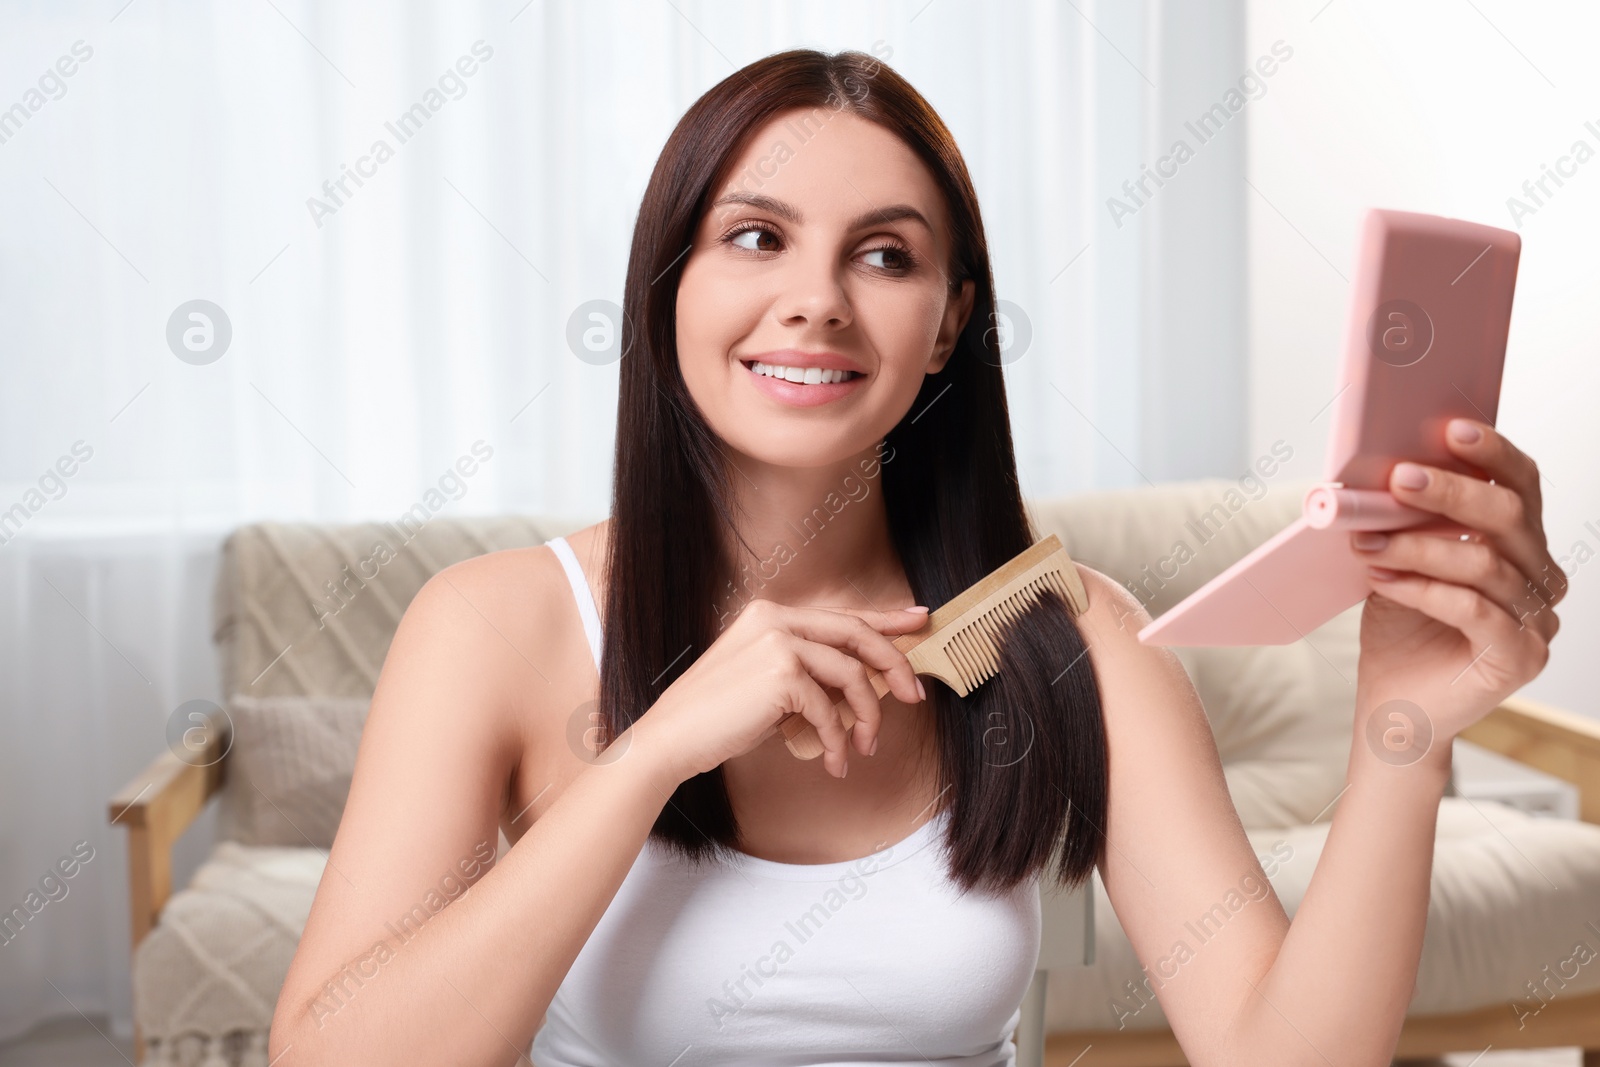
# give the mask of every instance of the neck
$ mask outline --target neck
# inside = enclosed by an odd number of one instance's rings
[[[722,541],[726,557],[731,560],[732,588],[724,588],[719,604],[720,628],[751,600],[759,598],[790,605],[889,609],[909,605],[911,598],[902,567],[891,540],[882,488],[882,466],[894,453],[876,444],[833,465],[807,468],[775,467],[741,455],[732,457],[732,489],[739,528],[748,549],[726,530]]]

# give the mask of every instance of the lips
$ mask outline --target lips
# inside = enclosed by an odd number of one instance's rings
[[[808,407],[829,403],[852,394],[865,382],[867,375],[851,361],[835,353],[803,353],[787,350],[741,360],[754,387],[770,398],[787,406]]]

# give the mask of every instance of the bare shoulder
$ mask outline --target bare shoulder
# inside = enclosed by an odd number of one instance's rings
[[[390,719],[408,720],[407,734],[421,736],[439,728],[478,736],[481,751],[494,754],[491,769],[510,778],[537,768],[528,765],[561,758],[567,746],[556,741],[567,712],[592,695],[597,679],[572,588],[559,558],[547,544],[493,551],[448,565],[430,577],[406,608],[387,655],[369,717],[369,726]],[[567,538],[575,550],[592,547],[595,526]],[[506,804],[516,801],[517,784],[513,779]],[[438,694],[431,701],[419,694]]]
[[[1096,679],[1108,712],[1108,731],[1114,722],[1123,729],[1139,727],[1166,728],[1176,720],[1185,720],[1191,731],[1204,731],[1206,740],[1210,739],[1208,722],[1188,674],[1169,647],[1141,643],[1137,633],[1152,620],[1144,606],[1130,590],[1102,572],[1074,560],[1088,596],[1090,606],[1077,620],[1095,668]]]
[[[587,724],[600,683],[572,583],[559,557],[547,544],[486,553],[443,569],[430,580],[431,614],[454,631],[450,641],[471,643],[458,654],[458,661],[470,661],[476,674],[495,686],[481,698],[503,709],[504,736],[515,753],[501,826],[513,843],[561,792],[547,786],[566,783],[582,764],[570,737],[574,720]],[[596,603],[604,605],[603,572],[605,521],[565,535]]]
[[[1105,654],[1126,656],[1141,648],[1153,652],[1159,651],[1158,646],[1145,646],[1137,640],[1137,632],[1151,620],[1149,614],[1131,591],[1104,573],[1080,562],[1073,561],[1088,596],[1088,610],[1078,617],[1079,626],[1092,649],[1098,643]]]
[[[1074,564],[1089,596],[1089,610],[1083,617],[1101,619],[1120,619],[1126,615],[1137,613],[1149,618],[1143,607],[1129,590],[1104,573],[1075,559]]]
[[[427,582],[409,610],[424,615],[426,623],[461,627],[460,635],[482,643],[485,649],[522,660],[524,670],[549,678],[553,674],[569,673],[571,649],[587,647],[571,638],[583,634],[571,584],[558,556],[547,544],[499,550],[457,562],[440,570]],[[596,580],[602,565],[604,521],[566,536],[595,598],[603,604],[603,593]]]

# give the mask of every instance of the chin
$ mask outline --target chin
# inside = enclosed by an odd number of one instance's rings
[[[816,426],[774,432],[770,430],[747,442],[723,438],[729,447],[756,462],[771,467],[802,470],[832,467],[849,460],[879,440],[881,436],[859,445],[853,440],[844,440],[831,434],[819,433]]]

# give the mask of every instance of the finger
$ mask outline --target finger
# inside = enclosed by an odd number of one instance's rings
[[[1556,602],[1565,588],[1565,577],[1548,552],[1536,501],[1531,503],[1514,488],[1435,467],[1410,462],[1397,464],[1390,476],[1390,490],[1399,502],[1437,513],[1487,536],[1514,565],[1546,594],[1550,603]],[[1404,483],[1413,471],[1426,477],[1425,484],[1415,487]]]
[[[848,764],[848,738],[837,711],[821,687],[810,675],[809,670],[803,670],[791,694],[790,710],[803,716],[816,731],[824,749],[823,761],[830,774],[841,778],[845,776]]]
[[[1352,536],[1352,546],[1368,564],[1401,571],[1414,571],[1430,577],[1475,588],[1524,625],[1535,625],[1547,642],[1554,634],[1554,613],[1529,580],[1489,543],[1404,530],[1384,533],[1369,530]],[[1380,539],[1384,544],[1373,548]]]
[[[854,720],[853,726],[841,715],[841,724],[852,737],[855,748],[863,755],[870,755],[881,725],[882,712],[878,695],[868,679],[867,668],[862,662],[831,646],[799,639],[796,650],[807,670],[818,683],[841,690]],[[843,710],[835,707],[836,714]]]
[[[930,616],[930,610],[925,606],[919,605],[914,608],[909,607],[886,610],[866,609],[843,605],[817,605],[815,609],[851,615],[862,620],[881,632],[890,633],[913,632],[926,624]]]
[[[785,618],[791,632],[808,640],[829,645],[848,651],[857,659],[883,674],[892,692],[904,703],[916,705],[922,698],[922,691],[907,657],[888,637],[874,629],[867,620],[856,613],[820,608],[787,608]]]
[[[1498,484],[1508,486],[1535,506],[1537,512],[1543,498],[1536,462],[1488,423],[1468,418],[1453,418],[1447,427],[1446,443],[1453,453],[1482,470]],[[1470,440],[1472,431],[1476,431],[1476,437]]]
[[[1510,693],[1540,672],[1548,658],[1548,645],[1532,627],[1523,627],[1495,603],[1473,589],[1417,574],[1398,573],[1390,580],[1371,579],[1371,588],[1381,596],[1416,610],[1460,631],[1466,638],[1472,652],[1471,666],[1476,667],[1492,691]]]

